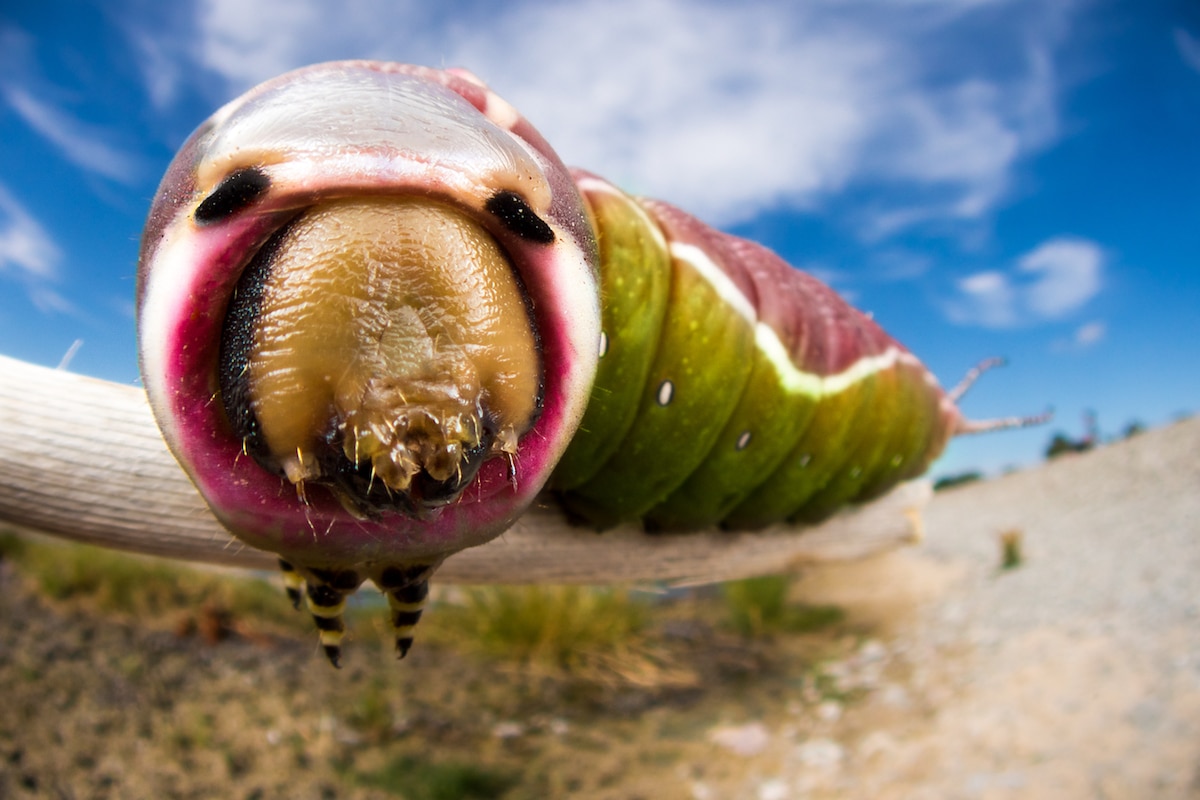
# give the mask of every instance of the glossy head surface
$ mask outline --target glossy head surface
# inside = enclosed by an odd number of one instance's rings
[[[496,536],[524,509],[544,483],[579,421],[594,372],[599,331],[594,242],[572,178],[535,130],[508,105],[467,74],[371,62],[342,62],[311,67],[271,80],[221,109],[195,132],[173,161],[154,201],[143,240],[138,279],[139,340],[144,383],[167,442],[222,521],[243,540],[306,564],[344,565],[436,559]],[[390,426],[432,373],[435,398],[414,408],[440,415],[441,444],[422,456],[431,503],[355,504],[354,493],[322,485],[311,452],[342,452],[358,477],[402,493],[407,483]],[[418,242],[348,256],[321,226],[344,225],[350,239],[378,238],[383,219],[424,230]],[[481,264],[478,288],[465,288],[460,246]],[[265,456],[248,453],[246,420],[252,418]],[[509,356],[484,356],[485,344],[510,343]],[[415,294],[402,302],[378,296],[381,288]],[[444,452],[473,451],[475,455],[444,459]],[[421,278],[420,259],[430,260],[428,280]],[[390,344],[370,344],[371,337],[391,337]],[[261,276],[246,273],[258,259]],[[463,415],[446,410],[461,400]],[[398,248],[408,255],[379,257]]]

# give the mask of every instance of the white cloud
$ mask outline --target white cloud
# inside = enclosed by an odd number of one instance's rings
[[[934,266],[933,259],[925,254],[903,249],[885,249],[874,253],[871,265],[872,277],[876,280],[886,282],[901,282],[914,280],[927,275]]]
[[[201,4],[198,13],[201,64],[224,76],[239,90],[308,61],[303,52],[314,47],[320,27],[321,7],[316,4],[282,0],[248,3],[237,0],[213,0]],[[340,26],[337,18],[328,20],[327,30],[335,30]]]
[[[20,278],[42,281],[54,278],[62,253],[42,227],[4,186],[0,183],[0,274],[14,269]]]
[[[180,43],[165,35],[156,35],[147,30],[124,24],[124,31],[131,45],[135,49],[146,92],[152,104],[159,109],[167,108],[175,99],[178,94],[183,79],[182,72],[186,69],[177,56]]]
[[[1020,160],[1054,138],[1058,128],[1051,52],[1073,3],[1031,4],[1005,0],[915,0],[899,8],[887,1],[797,4],[757,0],[735,5],[706,0],[589,0],[568,4],[525,2],[439,10],[423,3],[354,0],[332,8],[320,2],[209,0],[199,9],[195,49],[199,65],[224,78],[232,92],[303,63],[342,57],[375,57],[471,68],[531,118],[567,160],[606,175],[632,190],[669,199],[717,224],[733,223],[780,204],[804,209],[858,184],[888,185],[904,196],[874,203],[863,231],[881,236],[914,223],[984,216],[1006,194]]]
[[[1062,354],[1080,353],[1093,347],[1105,339],[1107,332],[1107,325],[1103,321],[1093,320],[1079,326],[1067,337],[1057,339],[1053,341],[1050,348],[1052,352]]]
[[[943,306],[952,322],[991,328],[1016,327],[1061,319],[1084,307],[1102,289],[1105,254],[1095,242],[1072,237],[1058,237],[1047,241],[1020,257],[1012,268],[1003,271],[995,270],[982,271],[959,279],[955,285],[955,296]],[[1104,330],[1101,323],[1099,328],[1080,328],[1078,344],[1090,344],[1102,338]]]
[[[1107,332],[1107,328],[1104,322],[1100,321],[1093,321],[1084,324],[1077,329],[1073,337],[1075,344],[1081,347],[1089,347],[1103,340]]]
[[[62,252],[38,221],[32,216],[4,185],[0,183],[0,276],[8,275],[24,286],[33,305],[43,313],[77,314],[76,307],[52,286],[58,276],[58,266],[62,259]]]
[[[79,309],[59,292],[45,285],[30,286],[29,295],[35,308],[44,313],[54,313],[68,315],[75,315],[79,314]]]
[[[596,1],[542,9],[524,6],[497,32],[479,32],[459,45],[459,60],[482,63],[491,82],[508,94],[569,161],[596,170],[633,190],[669,199],[714,222],[732,222],[784,201],[803,205],[815,195],[842,187],[853,173],[856,152],[869,133],[869,100],[888,54],[880,42],[839,32],[823,22],[765,5],[688,5],[670,0],[613,3]],[[512,59],[513,52],[538,53],[537,59]]]
[[[1185,64],[1200,74],[1200,39],[1181,28],[1176,28],[1173,32],[1174,42],[1179,53]]]
[[[1099,292],[1101,285],[1101,275],[1104,257],[1101,249],[1094,242],[1072,238],[1057,238],[1044,243],[1022,257],[1017,266],[1018,270],[1035,276],[1035,282],[1027,287],[1026,302],[1030,311],[1040,317],[1049,319],[1061,317],[1079,308]]]
[[[311,63],[335,59],[366,58],[413,61],[438,66],[434,42],[447,37],[434,18],[433,4],[423,4],[415,0],[345,0],[335,5],[319,0],[201,0],[196,14],[195,51],[200,65],[225,78],[236,93],[278,74]]]
[[[1005,327],[1015,324],[1016,318],[1017,293],[1005,274],[993,270],[974,274],[959,280],[956,285],[962,299],[954,305],[951,316],[954,321],[965,322],[969,321],[984,327]]]
[[[891,206],[869,209],[863,216],[861,231],[867,239],[878,239],[914,225],[931,222],[977,220],[988,214],[1009,192],[1022,159],[1050,145],[1059,134],[1060,125],[1056,103],[1058,84],[1049,50],[1057,38],[1057,26],[1049,21],[1039,34],[1027,34],[1023,43],[1010,42],[1020,66],[992,72],[987,65],[977,74],[966,68],[961,79],[944,84],[913,80],[892,101],[894,107],[879,126],[881,139],[868,150],[874,164],[869,176],[887,181],[906,198]],[[930,69],[937,61],[915,58],[913,70]],[[990,44],[980,42],[980,50],[987,52]]]
[[[137,179],[141,165],[137,159],[105,141],[110,135],[107,129],[83,122],[35,97],[23,89],[13,85],[2,85],[0,91],[6,101],[29,126],[60,150],[65,158],[87,171],[122,182],[130,183]]]

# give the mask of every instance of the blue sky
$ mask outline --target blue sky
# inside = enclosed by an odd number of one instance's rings
[[[1011,366],[986,377],[963,402],[972,417],[1057,411],[1051,427],[958,440],[934,471],[992,470],[1038,461],[1053,429],[1080,436],[1084,411],[1095,410],[1103,433],[1114,434],[1132,419],[1156,426],[1197,408],[1200,392],[1200,9],[1195,3],[990,0],[819,0],[810,3],[659,0],[593,0],[573,3],[211,0],[165,4],[146,2],[50,2],[0,6],[0,353],[47,365],[58,364],[78,340],[71,369],[123,382],[137,381],[133,301],[137,238],[157,182],[178,145],[213,109],[260,80],[308,62],[361,56],[472,69],[526,114],[570,163],[590,168],[634,191],[667,199],[728,230],[762,241],[827,281],[925,360],[948,387],[984,356],[1006,355]]]

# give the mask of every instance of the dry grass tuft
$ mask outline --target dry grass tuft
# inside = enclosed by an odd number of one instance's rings
[[[294,613],[276,582],[250,575],[200,569],[157,558],[112,551],[88,545],[48,541],[7,534],[0,537],[0,557],[11,559],[45,597],[68,606],[133,619],[142,624],[165,624],[181,635],[198,634],[213,644],[236,632],[251,636],[260,631],[311,634],[311,624],[305,615]]]
[[[793,577],[788,575],[772,575],[724,583],[721,588],[729,624],[737,632],[746,637],[760,637],[783,633],[801,633],[815,631],[842,621],[845,613],[837,606],[797,604],[789,600]]]
[[[1014,570],[1024,563],[1023,540],[1023,533],[1020,529],[1012,528],[1000,533],[1001,559],[999,570],[1004,571]]]
[[[689,687],[698,681],[696,674],[669,651],[649,625],[652,617],[648,602],[622,587],[546,586],[492,586],[467,589],[460,593],[461,600],[438,606],[437,639],[450,639],[485,658],[509,665],[527,675],[570,679],[603,686],[627,686],[656,689]]]

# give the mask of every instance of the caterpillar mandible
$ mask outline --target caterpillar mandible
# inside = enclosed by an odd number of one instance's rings
[[[469,72],[362,61],[319,64],[269,80],[219,110],[182,145],[157,191],[141,242],[137,305],[142,379],[167,444],[222,523],[247,544],[279,554],[292,602],[306,602],[329,660],[339,664],[345,599],[369,578],[388,596],[399,656],[408,651],[434,569],[450,554],[497,537],[548,486],[573,516],[599,528],[625,519],[672,531],[814,520],[922,473],[953,435],[1011,423],[968,423],[918,359],[828,288],[760,246],[716,231],[666,203],[632,198],[597,176],[567,169],[531,124]]]

